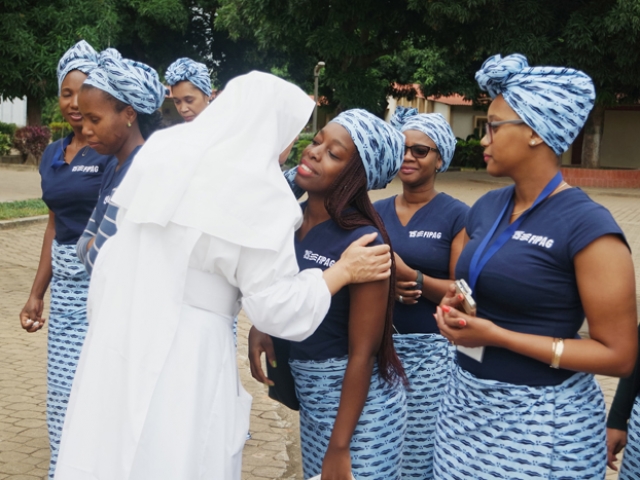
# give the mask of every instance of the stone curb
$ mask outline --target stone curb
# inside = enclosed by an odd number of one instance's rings
[[[48,215],[42,215],[40,216],[28,217],[15,219],[5,220],[0,221],[0,230],[4,230],[21,227],[27,226],[39,223],[47,222],[49,217]]]

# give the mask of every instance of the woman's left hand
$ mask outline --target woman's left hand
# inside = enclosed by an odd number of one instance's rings
[[[333,448],[329,446],[323,460],[322,469],[321,480],[352,480],[350,452],[349,449]]]
[[[435,315],[436,321],[442,335],[446,337],[449,341],[457,345],[468,347],[477,347],[490,345],[494,344],[497,326],[491,321],[484,319],[470,316],[454,308],[444,305],[437,307],[437,311]]]

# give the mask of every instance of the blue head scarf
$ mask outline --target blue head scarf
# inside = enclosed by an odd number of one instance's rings
[[[165,74],[166,81],[172,86],[182,81],[189,81],[202,91],[206,96],[210,97],[212,93],[211,80],[206,65],[196,62],[189,58],[184,57],[177,60],[169,66]]]
[[[367,174],[367,186],[369,190],[384,188],[397,174],[403,161],[404,151],[404,137],[394,128],[369,112],[361,109],[354,109],[343,112],[329,123],[337,123],[345,128],[352,138],[361,158]]]
[[[403,107],[398,107],[392,118],[391,123],[402,132],[409,130],[416,130],[422,132],[434,141],[442,159],[443,163],[442,167],[436,171],[443,172],[447,170],[450,164],[454,154],[457,142],[456,138],[449,124],[444,117],[440,113],[422,114],[418,114],[416,108],[414,113],[402,111],[396,116],[398,109]]]
[[[401,130],[403,124],[411,117],[418,115],[418,110],[415,108],[405,107],[401,106],[397,106],[389,122],[395,129]]]
[[[98,55],[94,48],[83,39],[65,52],[58,62],[57,71],[59,90],[58,94],[60,95],[62,82],[68,73],[74,70],[78,70],[87,75],[98,66]]]
[[[559,155],[566,151],[573,142],[586,121],[595,100],[595,89],[591,78],[583,72],[570,68],[545,66],[529,67],[526,57],[520,54],[513,54],[503,58],[498,54],[487,59],[475,76],[481,89],[488,92],[492,99],[501,94],[510,107]]]
[[[123,58],[117,50],[111,48],[99,53],[98,67],[91,71],[84,84],[93,86],[106,92],[121,101],[133,107],[138,113],[151,114],[162,105],[166,94],[166,89],[159,80],[157,72],[146,64]]]

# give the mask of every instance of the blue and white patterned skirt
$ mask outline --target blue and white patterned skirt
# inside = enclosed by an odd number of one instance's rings
[[[567,480],[604,479],[606,471],[606,419],[603,393],[591,374],[577,373],[558,386],[533,387],[480,379],[458,367],[453,372],[442,403],[437,423],[434,457],[434,478],[451,480],[474,479],[540,479]]]
[[[54,240],[52,246],[52,268],[53,274],[50,286],[50,307],[48,331],[48,355],[47,382],[48,386],[47,403],[47,420],[51,453],[49,478],[53,479],[60,443],[60,439],[71,388],[77,365],[88,327],[86,316],[86,304],[89,285],[89,277],[84,266],[77,258],[74,245],[60,245]]]
[[[640,397],[636,397],[628,425],[627,443],[624,452],[618,480],[638,480],[640,477]]]
[[[401,384],[393,387],[380,378],[375,366],[367,399],[350,443],[352,472],[357,480],[401,480],[402,447],[406,420],[406,400],[404,388]],[[297,395],[300,402],[300,425],[304,478],[308,479],[321,473],[323,460],[326,452],[339,406],[343,380],[347,364],[347,357],[317,361],[289,360],[295,382]]]
[[[409,381],[407,392],[407,427],[403,448],[402,479],[433,479],[433,455],[436,421],[442,398],[454,364],[452,347],[446,338],[438,334],[397,334],[393,336],[395,348],[401,360]]]

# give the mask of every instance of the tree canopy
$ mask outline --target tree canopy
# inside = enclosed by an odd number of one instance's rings
[[[235,76],[256,68],[275,72],[311,91],[314,67],[319,60],[327,63],[321,75],[321,95],[341,108],[362,107],[381,114],[386,105],[385,98],[396,83],[419,83],[425,95],[459,93],[474,100],[479,93],[473,74],[490,54],[524,53],[532,64],[566,65],[585,70],[596,82],[599,104],[636,103],[640,97],[640,2],[636,0],[407,0],[169,0],[0,0],[0,95],[7,99],[27,95],[30,103],[37,106],[56,93],[55,67],[59,58],[68,47],[83,37],[98,49],[113,45],[128,57],[147,62],[162,74],[170,62],[185,55],[208,64],[219,87]]]

